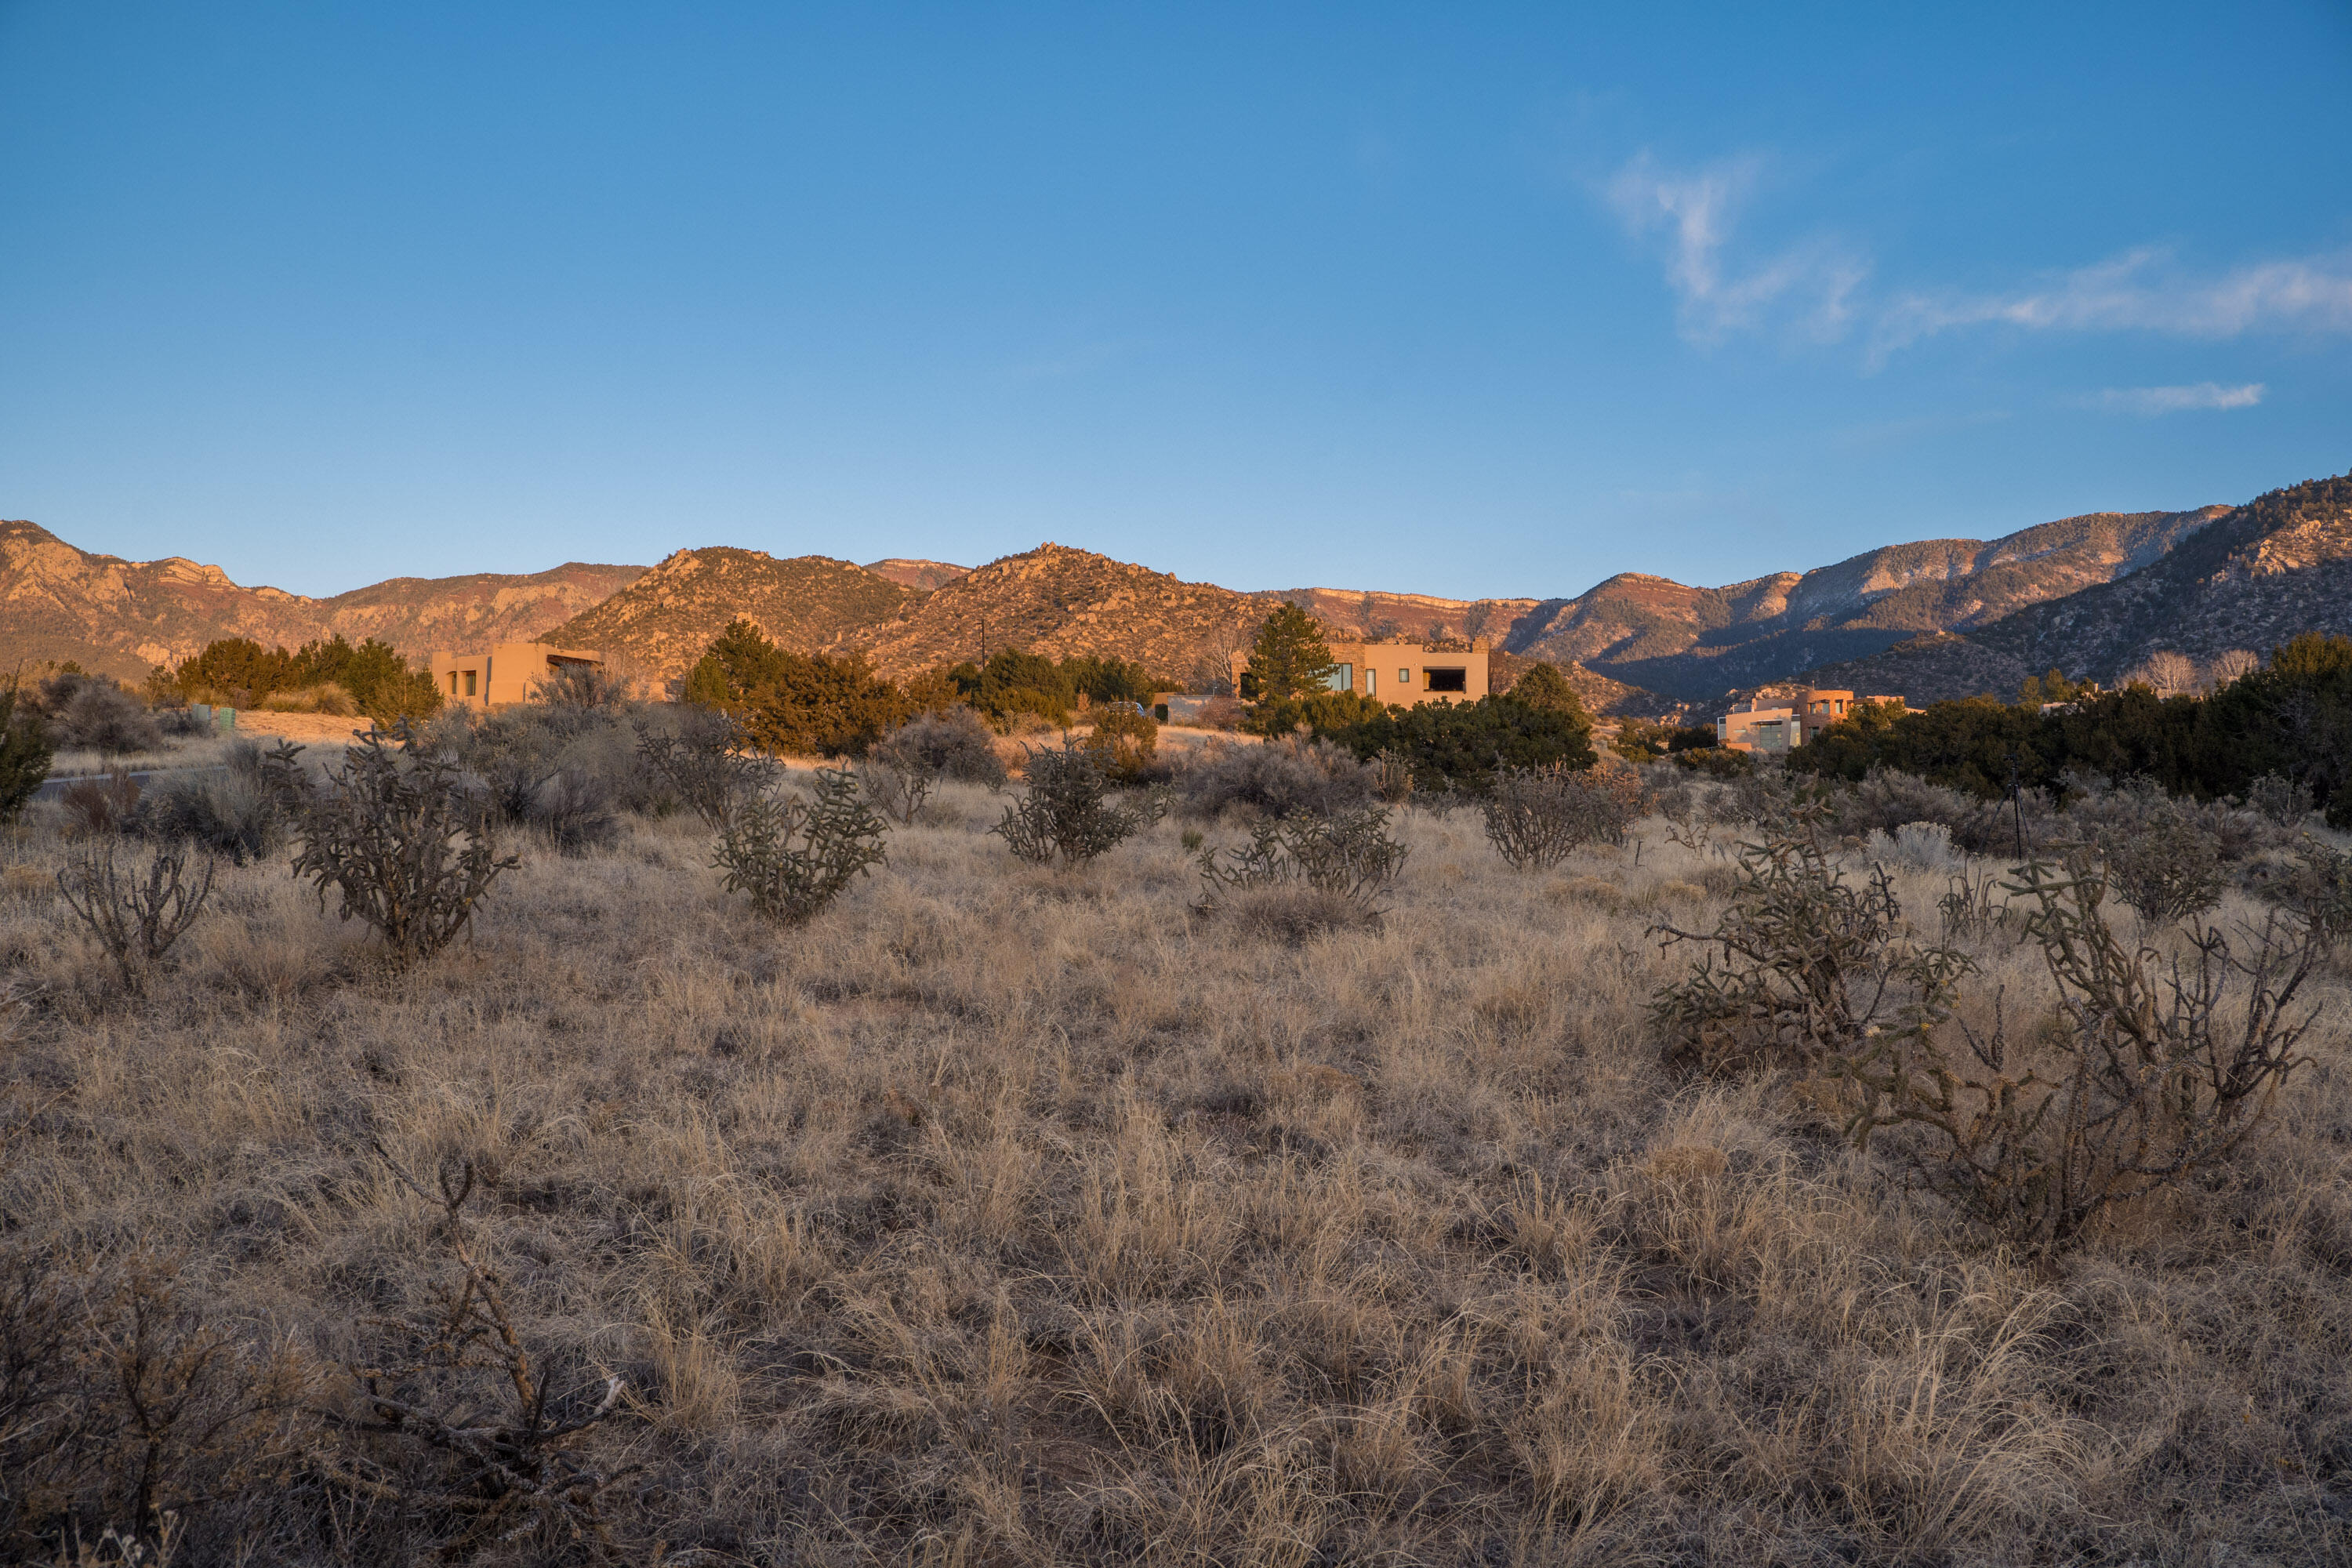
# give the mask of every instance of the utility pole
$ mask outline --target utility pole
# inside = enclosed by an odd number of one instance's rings
[[[2021,811],[2021,792],[2015,759],[2011,758],[2011,795],[2016,854],[2021,864],[2026,856]]]

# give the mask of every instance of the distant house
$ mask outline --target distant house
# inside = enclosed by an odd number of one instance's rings
[[[534,700],[540,682],[568,666],[599,668],[604,662],[601,651],[560,648],[541,642],[499,644],[481,653],[433,652],[430,656],[430,672],[446,703],[485,710]]]
[[[1807,688],[1789,701],[1773,705],[1756,698],[1719,717],[1716,723],[1717,744],[1729,750],[1770,753],[1782,753],[1812,739],[1832,725],[1850,716],[1857,697],[1852,689]],[[1902,710],[1906,702],[1900,695],[1871,695],[1858,700]]]
[[[1474,701],[1490,693],[1490,655],[1486,644],[1474,641],[1433,641],[1331,642],[1326,644],[1339,667],[1328,684],[1335,691],[1354,691],[1384,703],[1409,706],[1433,701]],[[1247,650],[1236,650],[1230,660],[1234,691],[1239,695],[1249,661]]]

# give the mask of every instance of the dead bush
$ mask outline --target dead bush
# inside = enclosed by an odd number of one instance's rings
[[[2095,842],[2106,864],[2106,880],[2148,926],[2160,926],[2203,914],[2218,904],[2224,884],[2221,839],[2196,823],[2189,814],[2158,795],[2125,819],[2101,827]]]
[[[87,779],[70,783],[59,795],[73,830],[85,835],[102,835],[122,831],[134,821],[142,793],[141,784],[128,773],[117,773],[105,780]]]
[[[1061,750],[1029,751],[1024,798],[1008,807],[1002,821],[990,831],[1001,837],[1016,858],[1036,864],[1080,864],[1100,856],[1144,826],[1144,816],[1110,800],[1108,782],[1096,755],[1066,741]]]
[[[404,719],[389,733],[398,747],[386,746],[383,732],[369,731],[326,774],[326,788],[299,806],[294,874],[314,883],[322,910],[331,887],[340,894],[339,919],[362,919],[378,931],[395,963],[404,965],[441,951],[465,930],[499,874],[519,866],[520,858],[496,854],[492,805],[464,789],[458,767],[444,754],[420,747]]]
[[[765,796],[781,773],[775,761],[751,751],[739,725],[725,714],[690,709],[677,733],[663,732],[641,721],[635,727],[637,756],[714,832],[726,832],[739,805]]]
[[[1211,744],[1196,754],[1176,781],[1182,807],[1189,816],[1213,817],[1235,805],[1245,805],[1276,819],[1301,812],[1328,816],[1360,808],[1373,799],[1379,772],[1329,742],[1293,735],[1255,745]]]
[[[2033,900],[2024,933],[2039,943],[2060,997],[2056,1013],[2025,1042],[2011,1043],[2000,1017],[1983,1036],[1934,1006],[1915,1009],[1899,1027],[1850,1039],[1827,1062],[1829,1075],[1853,1084],[1861,1100],[1846,1129],[1861,1147],[1879,1130],[1902,1127],[1920,1135],[1906,1152],[1926,1184],[2010,1244],[2036,1252],[2067,1246],[2105,1208],[2174,1184],[2230,1160],[2259,1123],[2300,1058],[2296,1048],[2318,1015],[2298,1000],[2325,947],[2324,933],[2270,916],[2261,927],[2242,927],[2242,958],[2217,927],[2196,934],[2193,960],[2160,961],[2153,950],[2126,951],[2100,913],[2106,884],[2085,856],[2061,867],[2039,860],[2021,868],[2010,890]]]
[[[116,842],[110,838],[87,841],[56,876],[61,896],[114,962],[125,986],[135,989],[202,912],[214,883],[215,867],[209,857],[202,860],[199,876],[189,878],[187,850],[178,844],[161,847],[149,857],[143,871],[129,871],[118,865]]]
[[[1555,866],[1575,849],[1591,843],[1622,844],[1640,808],[1641,784],[1630,770],[1597,768],[1578,772],[1555,764],[1547,767],[1498,769],[1492,789],[1481,803],[1487,839],[1515,870],[1546,870]]]
[[[812,795],[754,796],[739,804],[721,833],[713,863],[727,890],[747,893],[757,914],[781,924],[800,925],[814,917],[872,866],[887,859],[885,823],[863,803],[857,780],[848,769],[824,769],[814,773]]]
[[[2294,781],[2272,773],[2252,782],[2247,791],[2246,807],[2282,828],[2291,830],[2300,827],[2315,809],[2312,787],[2306,783]]]
[[[177,1259],[145,1251],[107,1267],[79,1267],[18,1240],[0,1255],[0,1556],[8,1561],[71,1561],[76,1542],[112,1538],[124,1565],[166,1563],[176,1547],[195,1561],[234,1561],[233,1544],[302,1466],[309,1368],[289,1351],[256,1353],[239,1345],[184,1298]]]
[[[1378,901],[1402,871],[1408,849],[1387,832],[1390,813],[1383,807],[1367,807],[1328,818],[1300,812],[1277,823],[1257,823],[1247,847],[1219,853],[1213,847],[1202,848],[1198,860],[1205,888],[1196,910],[1202,914],[1239,911],[1288,929],[1309,930],[1339,924],[1366,924],[1379,920]]]
[[[935,775],[929,772],[877,759],[870,754],[856,769],[866,797],[900,826],[911,826],[921,811],[934,784]]]
[[[1817,805],[1796,808],[1780,829],[1739,848],[1739,886],[1714,931],[1696,933],[1661,921],[1648,931],[1665,946],[1696,942],[1705,948],[1698,968],[1654,994],[1648,1012],[1671,1065],[1718,1077],[1762,1068],[1810,1070],[1824,1058],[1938,1005],[1971,963],[1956,950],[1912,941],[1887,871],[1874,864],[1855,884],[1823,847],[1828,810]]]
[[[470,1162],[443,1165],[430,1192],[378,1145],[375,1152],[400,1184],[441,1213],[436,1234],[457,1267],[430,1289],[431,1310],[409,1321],[377,1320],[383,1342],[370,1361],[348,1366],[341,1397],[320,1412],[334,1440],[320,1468],[329,1486],[397,1511],[408,1524],[441,1541],[443,1559],[459,1559],[495,1542],[526,1545],[536,1561],[617,1561],[620,1555],[604,1505],[610,1487],[635,1468],[602,1468],[581,1451],[580,1438],[612,1415],[625,1392],[621,1377],[600,1370],[569,1380],[531,1350],[508,1302],[505,1280],[463,1215],[476,1178]]]
[[[284,846],[288,827],[286,805],[278,787],[264,774],[265,754],[254,742],[240,739],[230,745],[226,765],[217,770],[167,780],[143,800],[132,822],[142,835],[164,841],[184,840],[240,866],[269,858]]]

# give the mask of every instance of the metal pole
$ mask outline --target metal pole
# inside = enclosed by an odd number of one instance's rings
[[[2011,774],[2010,794],[2013,810],[2017,858],[2021,864],[2025,858],[2025,848],[2021,813],[2021,790],[2019,755],[2012,751],[2007,753]]]

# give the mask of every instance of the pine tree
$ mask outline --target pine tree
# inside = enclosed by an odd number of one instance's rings
[[[1589,722],[1589,717],[1580,700],[1562,673],[1552,664],[1539,661],[1520,675],[1507,692],[1510,698],[1527,706],[1567,712]]]
[[[35,795],[47,775],[53,754],[39,713],[20,707],[18,682],[12,678],[0,690],[0,822],[13,821]]]
[[[1268,616],[1257,631],[1249,658],[1249,673],[1254,681],[1255,700],[1261,702],[1286,700],[1328,689],[1328,682],[1339,668],[1331,655],[1322,626],[1296,603],[1286,602]]]

